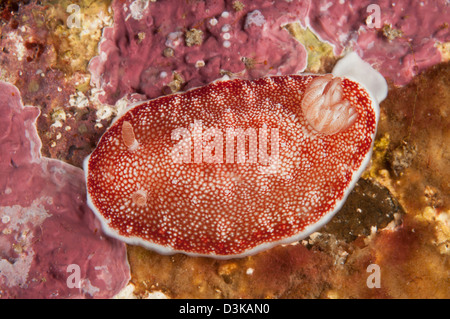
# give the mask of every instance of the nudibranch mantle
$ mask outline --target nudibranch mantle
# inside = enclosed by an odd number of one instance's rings
[[[214,82],[206,86],[140,103],[116,119],[100,140],[97,147],[84,163],[87,184],[88,204],[100,220],[106,233],[129,244],[140,245],[163,254],[184,253],[189,255],[228,258],[247,256],[274,246],[300,240],[325,225],[339,209],[369,162],[379,116],[379,103],[387,95],[387,85],[383,77],[355,54],[349,54],[338,63],[332,74],[310,75],[271,76],[251,81],[237,79]],[[354,81],[360,71],[364,75],[362,81]]]

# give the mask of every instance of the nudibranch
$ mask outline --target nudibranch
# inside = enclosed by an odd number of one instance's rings
[[[130,244],[137,244],[164,254],[181,252],[190,255],[220,258],[243,257],[280,244],[300,240],[323,226],[338,211],[369,161],[379,116],[379,102],[387,95],[387,85],[383,77],[352,52],[337,63],[332,74],[310,75],[271,76],[255,80],[230,79],[214,82],[206,86],[140,103],[116,119],[102,137],[93,153],[84,162],[89,205],[102,222],[105,232]]]

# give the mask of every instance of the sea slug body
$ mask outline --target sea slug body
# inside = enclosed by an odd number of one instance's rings
[[[282,243],[289,243],[305,237],[325,224],[338,211],[369,161],[379,116],[379,102],[386,96],[387,86],[383,78],[355,54],[350,54],[337,64],[334,74],[274,76],[250,81],[238,79],[214,82],[206,86],[140,103],[118,118],[104,134],[93,153],[84,161],[89,204],[102,222],[105,232],[130,244],[138,244],[165,254],[180,252],[195,256],[226,258],[246,256]],[[363,69],[367,81],[355,82],[353,68]],[[349,79],[342,73],[350,73]]]

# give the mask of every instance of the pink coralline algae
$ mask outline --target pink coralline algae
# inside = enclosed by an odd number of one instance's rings
[[[450,42],[449,22],[450,10],[449,2],[444,0],[434,0],[416,1],[410,0],[390,1],[386,0],[378,1],[365,0],[353,1],[338,1],[332,2],[324,0],[314,1],[308,16],[312,27],[322,38],[335,45],[335,54],[339,55],[347,48],[351,48],[382,73],[384,77],[391,79],[396,85],[404,85],[420,72],[440,62],[442,56],[436,47],[437,43]]]
[[[203,87],[145,102],[134,107],[114,122],[101,139],[96,149],[85,161],[85,171],[90,205],[102,222],[106,232],[131,244],[139,244],[163,253],[183,252],[192,255],[205,255],[222,258],[245,256],[284,243],[296,241],[321,227],[340,207],[369,160],[379,115],[378,101],[386,96],[387,86],[383,78],[353,53],[336,65],[335,75],[348,74],[351,78],[360,73],[373,81],[366,84],[373,96],[360,84],[344,77],[308,75],[274,76],[251,81],[238,79],[216,82]]]
[[[104,236],[99,223],[86,204],[84,175],[82,170],[57,160],[43,158],[40,154],[41,143],[36,131],[35,122],[40,110],[36,108],[22,105],[19,91],[13,85],[0,81],[0,138],[2,149],[0,156],[0,298],[109,298],[119,292],[127,283],[130,277],[125,245],[117,240]]]
[[[115,1],[112,5],[114,12],[114,26],[105,29],[99,48],[100,54],[91,61],[92,83],[106,92],[99,100],[112,104],[126,94],[139,93],[150,99],[172,91],[171,83],[176,72],[183,89],[187,89],[207,84],[225,74],[250,79],[268,75],[292,74],[303,71],[306,66],[306,49],[279,26],[285,23],[299,19],[304,20],[309,3],[300,3],[293,7],[287,2],[248,1],[242,10],[237,11],[233,9],[232,2],[216,1],[197,1],[193,2],[167,1],[148,2],[139,1]],[[146,3],[138,7],[137,3]]]
[[[202,1],[182,2],[173,0],[152,2],[139,0],[113,1],[114,26],[105,29],[99,48],[99,55],[91,60],[90,68],[93,85],[103,90],[100,101],[112,104],[125,95],[132,94],[143,95],[143,99],[154,97],[207,84],[225,74],[245,79],[255,79],[262,76],[295,74],[304,70],[306,66],[307,54],[302,44],[289,35],[282,26],[296,22],[311,29],[323,40],[332,44],[337,57],[349,47],[396,84],[406,84],[415,74],[442,60],[436,44],[450,41],[448,25],[449,7],[445,1],[378,1],[375,10],[371,0],[351,1],[243,1]]]

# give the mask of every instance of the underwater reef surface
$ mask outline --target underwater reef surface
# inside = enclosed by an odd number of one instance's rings
[[[126,94],[139,93],[148,98],[153,98],[165,93],[197,87],[211,82],[223,74],[252,79],[268,75],[291,74],[305,70],[307,66],[307,51],[315,51],[289,36],[287,29],[300,36],[313,29],[317,37],[333,46],[333,52],[337,57],[348,50],[355,51],[363,58],[396,84],[406,84],[415,74],[440,61],[441,57],[436,44],[450,41],[446,19],[450,13],[449,5],[442,1],[423,1],[420,5],[413,1],[380,1],[374,9],[371,1],[342,1],[338,3],[323,1],[278,1],[270,2],[258,0],[254,1],[198,1],[179,5],[179,1],[113,1],[114,25],[106,29],[99,47],[99,56],[93,59],[90,66],[93,84],[106,93],[98,95],[101,101],[113,104]],[[372,10],[380,15],[372,18]]]
[[[87,206],[84,174],[81,169],[58,160],[41,157],[40,150],[41,143],[34,124],[39,112],[38,108],[22,105],[19,91],[11,84],[0,82],[0,111],[2,115],[0,119],[2,151],[0,158],[0,188],[2,192],[0,203],[1,234],[0,239],[0,297],[8,298],[110,298],[119,292],[129,280],[129,268],[126,258],[126,249],[124,244],[103,234],[98,221]],[[79,278],[69,276],[75,271],[79,271]]]
[[[0,6],[0,76],[2,97],[14,92],[2,106],[1,147],[12,146],[2,155],[1,178],[0,296],[4,298],[22,297],[55,298],[84,297],[111,297],[128,283],[128,289],[118,296],[148,298],[450,298],[449,266],[450,160],[450,103],[449,26],[445,19],[450,14],[447,1],[380,1],[375,8],[370,1],[276,1],[272,4],[264,1],[186,1],[107,1],[31,1],[4,1]],[[253,79],[261,76],[302,72],[325,73],[330,71],[339,57],[349,51],[355,51],[384,75],[390,85],[387,99],[381,103],[381,115],[371,163],[341,210],[322,230],[295,244],[277,247],[250,257],[232,260],[187,257],[181,254],[164,256],[137,246],[126,246],[129,266],[124,263],[125,246],[102,235],[93,216],[85,204],[84,177],[80,167],[114,117],[130,103],[180,91],[208,83],[223,76]],[[66,270],[69,264],[79,264],[85,280],[81,288],[68,288],[66,280],[71,273]],[[380,273],[380,287],[369,288],[370,265],[378,265]],[[95,253],[89,263],[83,263],[96,247],[101,247],[101,255]],[[68,253],[78,246],[83,248],[76,254]],[[68,247],[65,255],[56,247]],[[103,259],[116,268],[104,267]],[[113,273],[117,281],[106,278]]]

